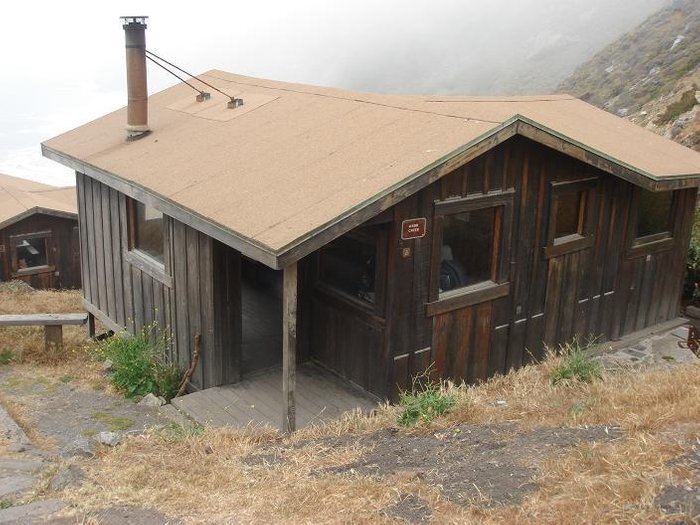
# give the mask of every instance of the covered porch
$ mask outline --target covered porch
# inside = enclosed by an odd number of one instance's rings
[[[287,411],[283,412],[283,385],[281,368],[274,368],[255,373],[235,384],[204,389],[173,400],[173,405],[200,424],[219,426],[244,427],[248,425],[268,425],[285,428],[288,424]],[[359,409],[366,413],[377,406],[376,399],[314,363],[305,363],[296,370],[295,407],[296,429],[310,425],[325,422],[339,417],[346,412]]]

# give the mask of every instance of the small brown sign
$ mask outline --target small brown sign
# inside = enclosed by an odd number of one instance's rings
[[[426,232],[426,218],[415,218],[402,221],[402,225],[401,236],[402,240],[406,240],[425,237]]]
[[[4,253],[5,251],[5,246],[4,244],[0,244],[0,253]]]

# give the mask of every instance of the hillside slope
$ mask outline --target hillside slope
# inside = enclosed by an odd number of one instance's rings
[[[624,35],[598,53],[589,61],[581,65],[559,86],[558,91],[571,93],[595,105],[629,119],[638,124],[694,149],[700,151],[700,70],[700,3],[696,0],[676,0],[650,17],[633,31]]]

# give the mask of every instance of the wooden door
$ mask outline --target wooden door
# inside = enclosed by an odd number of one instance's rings
[[[552,182],[550,187],[549,210],[549,220],[547,226],[546,245],[542,248],[544,257],[547,261],[547,277],[544,316],[544,344],[550,346],[565,342],[576,336],[585,337],[589,334],[581,333],[585,325],[580,318],[585,313],[583,307],[588,296],[587,282],[590,277],[592,248],[595,235],[595,221],[597,202],[596,194],[597,178],[593,177],[562,182]]]

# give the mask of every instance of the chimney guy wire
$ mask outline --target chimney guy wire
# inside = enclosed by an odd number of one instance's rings
[[[175,73],[154,59],[147,55],[146,54],[146,58],[169,73],[177,78],[181,81],[189,86],[196,91],[201,95],[205,93],[199,89],[180,76]]]
[[[236,104],[237,99],[235,97],[228,94],[218,88],[194,75],[170,62],[165,59],[146,49],[147,58],[148,58],[155,63],[158,63],[150,57],[154,57],[159,60],[196,80],[202,83],[230,99],[231,103]],[[165,69],[163,65],[159,63],[157,64]],[[199,90],[196,90],[201,93],[203,93]],[[177,76],[174,72],[173,75]]]

